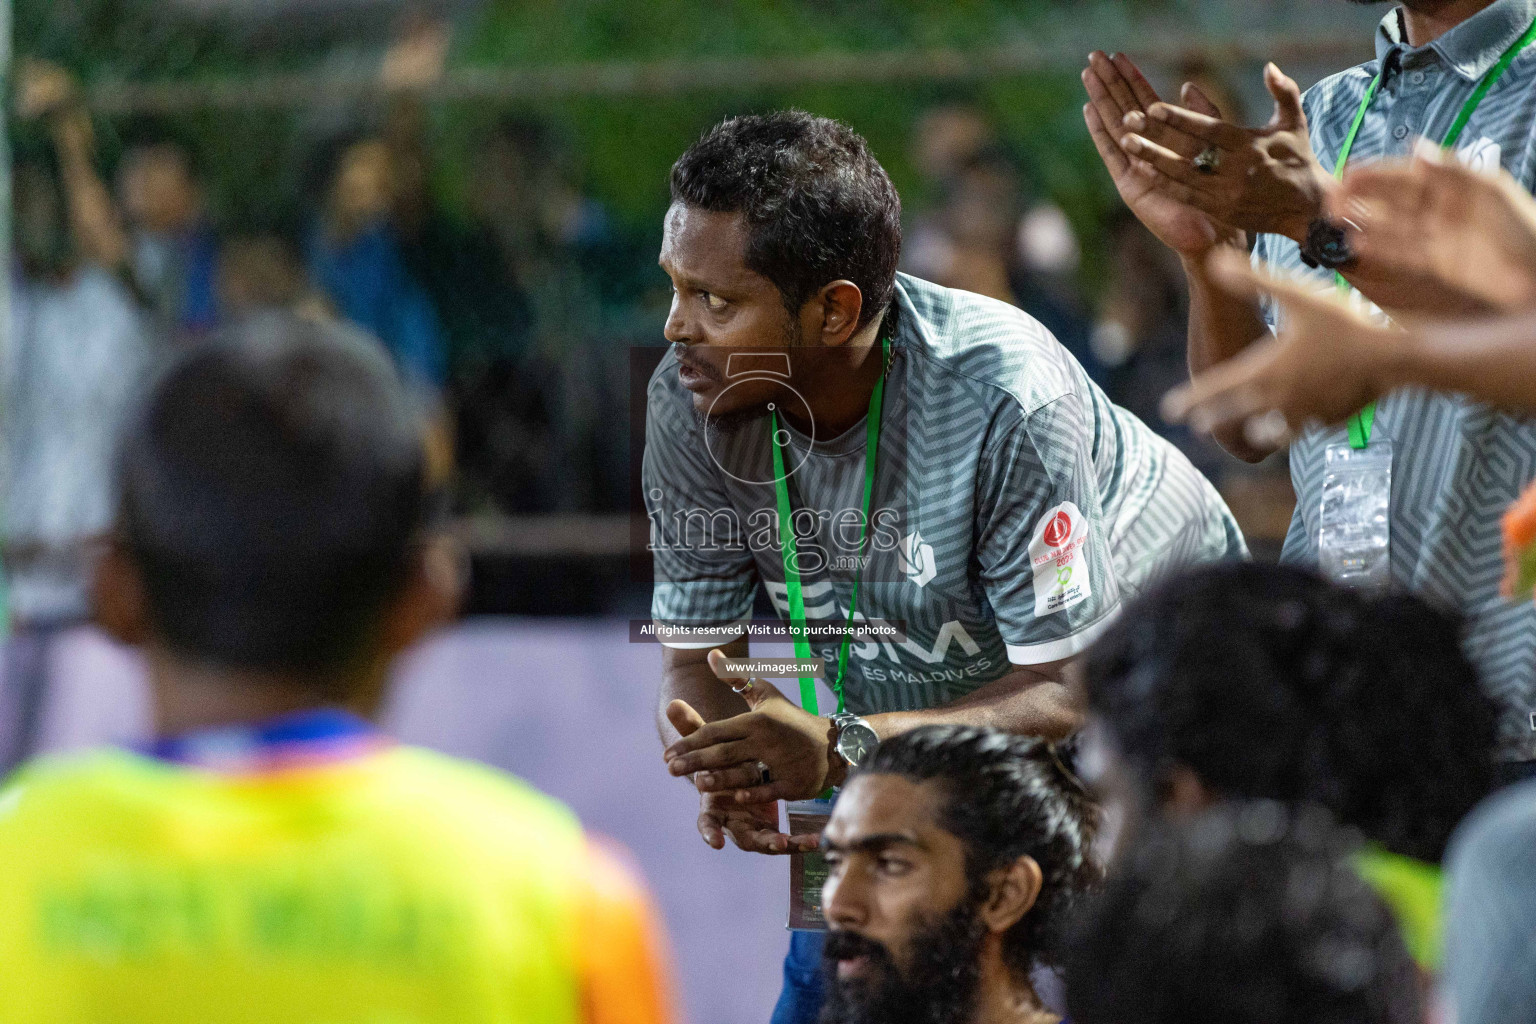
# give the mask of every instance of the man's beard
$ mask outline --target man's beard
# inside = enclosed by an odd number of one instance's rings
[[[968,1024],[975,1014],[980,984],[979,953],[986,930],[979,917],[980,901],[969,896],[948,914],[917,924],[908,943],[913,959],[907,972],[900,972],[885,945],[850,932],[828,932],[823,956],[827,993],[820,1024]],[[836,977],[836,961],[859,956],[868,957],[864,975],[846,980]]]
[[[695,420],[701,428],[720,437],[727,437],[737,434],[746,426],[760,419],[768,413],[766,407],[750,407],[731,412],[711,415],[697,410],[692,410]]]

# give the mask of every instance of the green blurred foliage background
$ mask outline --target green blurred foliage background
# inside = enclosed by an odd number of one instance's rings
[[[725,80],[712,89],[657,96],[559,98],[511,106],[475,101],[437,103],[432,110],[436,190],[448,213],[463,216],[469,153],[495,119],[510,113],[536,116],[552,126],[590,194],[605,203],[618,225],[643,246],[658,236],[669,165],[699,132],[723,115],[793,105],[846,120],[868,138],[912,210],[930,202],[908,158],[912,127],[919,112],[937,102],[971,101],[993,117],[1034,198],[1051,198],[1067,212],[1085,243],[1084,279],[1091,289],[1102,267],[1099,227],[1118,203],[1081,122],[1081,84],[1065,58],[1062,71],[955,84],[795,85],[746,91]],[[1351,7],[1334,0],[675,0],[439,0],[456,25],[450,68],[517,68],[610,61],[666,61],[947,48],[961,52],[1071,33],[1135,38],[1142,27],[1188,26],[1227,34]],[[16,52],[60,60],[101,90],[122,81],[234,79],[318,67],[362,74],[380,55],[405,11],[386,2],[328,19],[273,0],[266,15],[218,16],[213,0],[189,7],[186,0],[14,0]],[[366,105],[340,113],[290,110],[209,111],[155,119],[102,119],[103,157],[110,162],[126,138],[162,133],[189,143],[207,171],[213,208],[226,220],[301,221],[313,196],[305,175],[317,146],[342,123],[366,124],[380,113]]]

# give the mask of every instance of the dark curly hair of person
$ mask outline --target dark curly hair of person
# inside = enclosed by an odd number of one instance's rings
[[[864,300],[857,328],[862,329],[891,304],[902,241],[900,197],[863,138],[844,123],[796,110],[736,117],[718,123],[680,157],[671,170],[671,201],[709,211],[742,214],[749,230],[745,265],[775,284],[792,316],[823,286],[846,278],[859,288]]]
[[[1350,864],[1350,851],[1359,838],[1339,827],[1321,806],[1259,802],[1221,804],[1187,822],[1158,821],[1116,866],[1108,882],[1087,902],[1070,938],[1064,960],[1068,1010],[1073,1024],[1183,1024],[1213,1020],[1228,1024],[1416,1024],[1424,1018],[1418,976],[1390,910]]]
[[[888,738],[879,745],[857,775],[886,774],[941,787],[940,827],[960,839],[966,849],[966,869],[971,899],[980,901],[990,889],[992,873],[1026,855],[1038,862],[1043,876],[1042,888],[1032,909],[1003,937],[1003,956],[1009,969],[1022,978],[1038,963],[1054,964],[1062,933],[1075,905],[1102,875],[1093,853],[1099,810],[1072,769],[1073,746],[969,726],[926,726]]]
[[[1187,767],[1215,794],[1226,798],[1316,802],[1394,853],[1438,863],[1455,826],[1492,788],[1497,715],[1461,645],[1461,621],[1411,595],[1372,596],[1339,587],[1299,568],[1250,563],[1214,565],[1164,582],[1132,606],[1087,656],[1088,703],[1150,799],[1161,799],[1172,768]]]

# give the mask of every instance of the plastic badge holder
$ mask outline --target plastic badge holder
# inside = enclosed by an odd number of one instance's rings
[[[1393,450],[1390,440],[1373,440],[1367,448],[1357,449],[1347,444],[1330,445],[1326,451],[1318,542],[1319,568],[1324,576],[1343,585],[1367,589],[1385,588],[1390,583],[1390,508]]]
[[[824,855],[818,850],[809,852],[795,852],[790,855],[790,899],[787,928],[792,931],[825,931],[827,926],[822,913],[822,889],[828,874]],[[819,834],[825,828],[833,805],[831,800],[811,800],[787,803],[786,811],[789,835]]]

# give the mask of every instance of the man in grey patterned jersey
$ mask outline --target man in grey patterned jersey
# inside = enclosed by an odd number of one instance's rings
[[[1454,156],[1475,170],[1506,170],[1529,190],[1536,181],[1536,52],[1527,35],[1536,19],[1536,0],[1405,0],[1376,30],[1376,59],[1321,81],[1304,95],[1272,64],[1264,75],[1277,107],[1270,125],[1252,130],[1225,122],[1197,89],[1185,87],[1182,108],[1161,102],[1129,58],[1095,53],[1086,72],[1088,128],[1128,207],[1182,258],[1191,285],[1190,362],[1197,372],[1222,364],[1270,333],[1277,311],[1221,289],[1210,275],[1208,256],[1221,248],[1245,250],[1248,233],[1259,233],[1255,257],[1324,291],[1334,288],[1328,246],[1340,237],[1334,171],[1353,128],[1348,168],[1409,154],[1421,138],[1438,146],[1462,123]],[[1498,519],[1536,473],[1536,419],[1506,414],[1461,394],[1410,387],[1391,392],[1377,407],[1371,437],[1393,442],[1389,521],[1391,583],[1458,610],[1468,618],[1467,650],[1491,695],[1504,707],[1501,752],[1512,778],[1536,771],[1536,607],[1501,598],[1503,566]],[[1394,254],[1344,249],[1341,273],[1358,292],[1392,316],[1482,316],[1507,311],[1417,270],[1427,261],[1409,245]],[[1290,451],[1298,505],[1284,549],[1284,561],[1317,566],[1326,451],[1347,437],[1342,428],[1305,431]],[[1232,453],[1253,461],[1275,447],[1263,415],[1215,434]]]
[[[759,680],[732,692],[707,658],[748,653],[745,626],[761,582],[782,618],[790,617],[774,466],[776,443],[809,622],[845,622],[858,578],[857,619],[905,624],[904,639],[851,642],[844,691],[858,725],[881,738],[925,724],[972,724],[1055,738],[1079,724],[1078,699],[1062,681],[1063,668],[1107,626],[1123,601],[1159,575],[1190,563],[1245,556],[1241,535],[1218,495],[1181,454],[1107,399],[1042,325],[1011,306],[896,274],[901,242],[899,197],[862,138],[835,121],[791,112],[727,120],[698,141],[675,165],[660,262],[676,290],[665,332],[674,347],[649,384],[644,481],[655,559],[654,620],[696,633],[665,648],[659,721],[671,773],[691,776],[702,798],[698,827],[708,844],[770,854],[813,848],[818,837],[780,833],[777,800],[810,798],[841,781],[849,765],[836,743],[849,718],[817,718]],[[820,951],[811,933],[796,933],[776,1022],[812,1020],[819,1002]],[[836,678],[839,644],[828,640],[815,648]],[[865,500],[871,419],[878,462]],[[879,417],[869,415],[878,381],[883,399]]]
[[[751,707],[711,670],[708,652],[746,653],[745,627],[760,581],[787,619],[786,578],[777,528],[771,407],[782,411],[780,438],[809,621],[843,622],[859,575],[858,619],[905,623],[905,639],[853,642],[845,680],[847,707],[880,737],[929,723],[975,724],[1055,737],[1077,728],[1078,702],[1061,680],[1062,668],[1102,631],[1125,600],[1158,575],[1183,565],[1245,555],[1242,538],[1219,496],[1182,455],[1105,397],[1043,326],[1011,306],[895,274],[900,245],[900,199],[861,138],[835,121],[794,112],[728,120],[711,131],[676,163],[660,261],[676,290],[665,333],[675,346],[649,384],[644,479],[656,566],[653,614],[657,624],[704,631],[665,649],[660,722],[672,774],[693,776],[702,797],[699,831],[717,849],[729,836],[744,850],[783,854],[792,842],[778,831],[776,800],[808,798],[839,782],[848,765],[834,748],[840,726],[802,710],[759,681]],[[870,397],[884,379],[867,538],[861,542]],[[836,676],[839,644],[828,640],[816,650]]]

